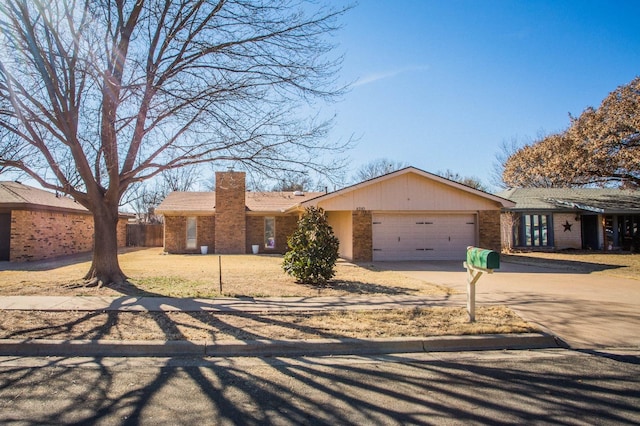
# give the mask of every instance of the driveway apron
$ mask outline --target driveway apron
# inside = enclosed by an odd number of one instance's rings
[[[581,273],[574,270],[549,268],[503,262],[500,269],[491,274],[483,274],[476,286],[476,305],[489,304],[507,305],[528,321],[538,325],[562,339],[574,349],[591,349],[607,347],[640,348],[640,281],[601,274]],[[432,283],[444,285],[466,293],[466,273],[461,262],[379,262],[378,267],[398,271],[408,276],[416,277]]]

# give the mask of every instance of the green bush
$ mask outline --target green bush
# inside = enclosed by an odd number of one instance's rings
[[[288,240],[289,251],[284,255],[283,269],[290,275],[296,278],[299,282],[313,284],[324,284],[332,278],[335,274],[334,268],[338,257],[339,242],[326,218],[325,212],[320,208],[308,207],[299,222],[297,229]]]

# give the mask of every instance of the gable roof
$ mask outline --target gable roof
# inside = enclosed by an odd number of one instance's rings
[[[515,207],[508,209],[513,211],[534,210],[561,211],[578,211],[613,214],[618,213],[629,213],[640,214],[640,190],[624,190],[608,188],[513,188],[501,192],[497,195],[510,199],[516,203]]]
[[[358,183],[327,194],[322,194],[315,198],[301,203],[303,207],[309,206],[321,201],[326,201],[353,191],[367,187],[408,174],[415,174],[424,178],[444,185],[497,203],[504,207],[514,206],[513,202],[500,196],[494,195],[460,183],[425,171],[411,166],[393,172]]]
[[[216,198],[215,191],[203,192],[184,192],[174,191],[169,194],[156,209],[156,212],[162,214],[188,214],[209,215],[215,213]],[[295,195],[291,192],[245,192],[245,203],[247,212],[279,213],[283,213],[295,207],[300,203],[309,199],[314,198],[323,193],[315,192],[303,193],[303,195]]]
[[[67,196],[54,193],[12,181],[0,181],[0,207],[12,209],[20,208],[64,210],[78,212],[90,213],[87,209]]]

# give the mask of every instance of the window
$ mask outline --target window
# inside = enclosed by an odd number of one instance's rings
[[[265,248],[272,249],[276,248],[275,233],[275,217],[264,217],[264,240]]]
[[[516,236],[516,246],[536,247],[553,246],[552,227],[551,215],[521,215],[520,224]]]
[[[186,249],[195,249],[197,246],[197,217],[187,217],[186,226]]]

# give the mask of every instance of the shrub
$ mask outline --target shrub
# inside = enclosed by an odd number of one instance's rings
[[[339,242],[326,218],[325,212],[320,208],[308,207],[299,222],[297,229],[288,240],[289,251],[284,255],[283,269],[290,275],[296,278],[299,282],[313,284],[324,284],[335,275],[334,267],[338,257]]]

